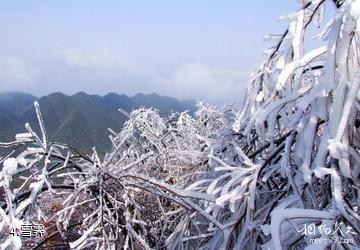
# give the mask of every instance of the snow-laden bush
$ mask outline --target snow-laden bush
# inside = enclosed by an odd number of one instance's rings
[[[311,248],[356,249],[360,243],[359,185],[360,169],[359,105],[360,63],[360,0],[331,1],[314,0],[305,2],[300,10],[288,16],[289,26],[283,34],[268,36],[278,41],[267,52],[269,57],[252,76],[243,105],[240,110],[218,108],[205,104],[200,104],[194,117],[185,112],[162,119],[154,109],[139,109],[129,114],[122,112],[130,118],[119,133],[111,131],[112,151],[101,160],[94,147],[93,155],[84,155],[65,145],[48,141],[39,106],[35,104],[41,131],[40,137],[26,124],[27,133],[17,135],[14,142],[0,144],[9,151],[0,158],[1,165],[0,182],[4,202],[1,207],[0,235],[2,247],[18,248],[32,244],[39,248],[56,241],[75,249],[128,249],[170,248],[174,249],[256,249],[261,246],[265,249]],[[310,240],[321,239],[322,235],[303,235],[300,230],[309,225],[335,227],[340,221],[344,232],[350,228],[352,232],[345,235],[349,242],[333,241],[312,244]],[[23,223],[36,223],[47,224],[47,234],[32,241],[8,234],[12,226],[19,231]],[[335,8],[335,15],[325,24],[321,23],[325,8]],[[320,33],[316,38],[323,40],[321,47],[313,49],[314,43],[309,37],[316,32]],[[339,239],[345,236],[337,229],[332,237]]]
[[[121,247],[138,249],[163,248],[168,235],[173,232],[184,212],[181,208],[194,212],[211,221],[212,217],[197,204],[199,200],[215,201],[215,197],[202,192],[187,190],[185,186],[199,179],[198,175],[209,170],[207,164],[210,147],[224,128],[232,129],[221,111],[209,105],[201,104],[194,118],[186,113],[176,114],[166,120],[161,118],[156,111],[149,109],[140,109],[128,114],[129,119],[120,133],[113,132],[110,138],[114,149],[101,160],[94,149],[92,156],[86,156],[63,144],[48,141],[39,106],[35,104],[42,135],[38,136],[31,128],[29,124],[26,125],[27,133],[17,135],[15,142],[1,143],[2,147],[9,148],[9,153],[2,157],[3,169],[0,176],[6,202],[0,209],[2,216],[2,245],[18,248],[22,245],[20,237],[10,235],[9,230],[12,226],[20,233],[21,225],[37,223],[49,224],[47,231],[52,233],[38,240],[33,246],[49,245],[53,238],[72,248],[100,247],[104,249],[117,249]],[[14,180],[14,186],[10,185],[10,180]]]
[[[209,167],[214,170],[208,175],[215,176],[211,182],[198,182],[191,185],[216,197],[215,203],[203,202],[204,209],[219,222],[219,226],[211,223],[197,232],[191,245],[208,249],[255,249],[262,245],[264,249],[273,248],[277,249],[293,247],[301,249],[311,245],[318,249],[331,245],[337,249],[360,246],[360,217],[358,208],[360,204],[359,190],[360,164],[359,122],[360,46],[360,1],[336,1],[336,13],[326,24],[322,25],[325,8],[328,0],[309,1],[298,11],[288,16],[289,26],[283,34],[268,36],[277,40],[274,46],[267,50],[268,57],[258,70],[252,76],[243,106],[239,111],[233,125],[233,130],[238,134],[220,142],[224,147],[220,152],[209,154]],[[342,230],[353,228],[346,236],[353,244],[327,241],[323,244],[312,245],[310,240],[322,237],[324,235],[303,235],[300,230],[309,225],[324,225],[333,228],[339,223],[343,223]],[[175,249],[185,245],[179,237],[188,234],[190,228],[180,224],[168,241]],[[322,31],[316,36],[324,41],[322,47],[310,49],[315,44],[307,37],[315,32],[309,28],[314,24]],[[333,237],[345,237],[338,229]]]

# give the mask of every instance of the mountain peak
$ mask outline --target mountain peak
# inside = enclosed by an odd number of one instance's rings
[[[52,93],[51,92],[48,96],[58,97],[59,96],[64,97],[68,96],[61,92],[54,92]]]
[[[74,97],[79,97],[90,96],[85,92],[82,91],[78,92],[71,96]]]
[[[122,96],[117,93],[113,92],[109,92],[109,93],[103,96],[103,98],[110,97],[117,97]]]
[[[30,100],[35,100],[38,98],[35,96],[27,93],[15,91],[10,91],[8,92],[4,92],[0,93],[0,101],[11,100],[15,98],[18,98]]]

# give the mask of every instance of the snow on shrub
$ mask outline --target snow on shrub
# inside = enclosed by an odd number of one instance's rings
[[[49,233],[35,242],[35,247],[50,246],[55,240],[73,249],[148,249],[152,248],[187,249],[273,249],[328,247],[339,249],[359,247],[360,241],[359,187],[360,167],[360,136],[359,132],[360,36],[360,0],[333,1],[309,0],[296,12],[288,16],[289,26],[283,34],[267,36],[278,41],[267,51],[268,57],[252,76],[242,108],[238,110],[231,108],[219,108],[200,102],[194,117],[185,112],[161,118],[156,110],[140,109],[127,114],[128,120],[120,132],[109,131],[113,148],[102,160],[94,149],[92,155],[83,155],[73,148],[48,140],[39,105],[34,103],[41,130],[39,136],[26,123],[26,133],[18,134],[13,142],[0,144],[9,151],[0,158],[1,169],[0,180],[4,201],[0,209],[1,245],[20,250],[23,238],[9,235],[9,227],[19,231],[23,223],[44,222]],[[321,46],[314,49],[309,38],[315,28],[319,33],[316,37],[323,41]],[[323,24],[324,10],[330,7],[336,8],[335,16]],[[338,241],[327,241],[316,244],[333,228],[332,237]],[[309,225],[322,230],[311,235],[306,230]]]

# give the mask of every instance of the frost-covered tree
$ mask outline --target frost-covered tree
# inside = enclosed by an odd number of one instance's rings
[[[200,103],[194,116],[185,112],[162,119],[154,109],[139,109],[129,114],[122,111],[129,118],[120,133],[110,130],[113,149],[101,160],[94,147],[92,155],[83,155],[75,149],[63,144],[48,141],[39,106],[35,103],[41,133],[37,135],[27,123],[26,133],[16,135],[15,141],[0,144],[8,152],[0,157],[1,166],[0,181],[4,201],[0,209],[0,240],[3,249],[26,247],[40,248],[57,242],[74,249],[164,249],[268,249],[309,248],[356,249],[360,244],[359,184],[360,170],[359,100],[360,68],[360,0],[335,1],[313,0],[303,2],[301,8],[287,17],[289,24],[284,34],[267,36],[276,40],[274,46],[267,50],[267,58],[257,71],[252,75],[242,107],[238,111],[231,107],[220,108]],[[300,231],[308,224],[334,226],[340,222],[342,231],[352,228],[346,236],[351,241],[343,245],[340,241],[312,245],[310,239],[321,238],[321,234],[303,235]],[[47,235],[28,240],[8,234],[12,227],[19,231],[23,223],[36,223],[46,224]],[[324,10],[334,9],[334,16],[323,23]],[[343,237],[340,229],[332,237]],[[315,34],[320,43],[314,43],[312,38]],[[314,49],[315,44],[322,45]]]
[[[0,209],[2,213],[2,234],[4,250],[8,246],[18,249],[21,245],[21,238],[9,234],[10,227],[14,227],[18,232],[23,224],[39,223],[48,224],[48,235],[33,242],[25,242],[27,246],[38,247],[50,245],[54,238],[73,249],[92,248],[110,249],[129,248],[135,249],[164,248],[166,239],[178,224],[178,218],[189,212],[198,214],[206,220],[213,221],[212,217],[197,204],[199,199],[215,203],[215,196],[186,189],[187,185],[198,179],[196,175],[208,171],[207,158],[210,147],[224,128],[231,129],[231,124],[227,122],[223,113],[214,107],[206,104],[199,104],[199,108],[194,118],[185,112],[165,119],[161,118],[156,111],[149,109],[139,109],[130,114],[124,113],[129,119],[120,133],[111,132],[110,138],[114,149],[101,160],[94,149],[92,156],[85,156],[65,145],[48,141],[39,106],[35,103],[36,110],[41,131],[40,137],[26,124],[27,133],[16,135],[16,141],[0,145],[9,149],[7,154],[1,158],[3,169],[1,173],[1,183],[6,201]],[[15,179],[22,185],[11,186],[10,182]]]
[[[252,76],[243,106],[239,111],[233,124],[233,130],[237,133],[225,141],[217,141],[215,145],[222,144],[223,150],[209,155],[209,164],[214,171],[207,174],[215,177],[209,182],[199,181],[191,186],[216,196],[216,203],[203,202],[204,209],[222,224],[217,227],[210,223],[200,232],[191,245],[208,249],[255,249],[261,245],[266,249],[303,248],[310,245],[310,238],[320,238],[319,234],[305,236],[298,232],[308,224],[333,226],[340,221],[349,227],[355,231],[346,235],[353,244],[327,243],[314,245],[315,249],[324,248],[331,244],[336,249],[359,247],[360,241],[359,237],[360,217],[358,208],[360,204],[359,189],[360,166],[359,149],[359,95],[360,67],[359,47],[360,1],[335,1],[336,14],[325,24],[321,24],[325,9],[332,2],[320,1],[306,1],[300,10],[288,16],[289,26],[283,34],[267,36],[277,42],[267,51],[269,57]],[[188,233],[190,228],[180,225],[169,240],[175,249],[185,245],[180,240],[174,241],[178,236]],[[317,38],[323,40],[323,46],[311,50],[314,45],[309,36],[314,34],[313,23],[319,29]],[[333,237],[342,237],[338,230]]]
[[[262,227],[262,233],[271,233],[271,245],[277,248],[303,243],[301,235],[294,233],[306,223],[328,220],[329,225],[341,219],[358,233],[354,237],[355,246],[359,245],[360,216],[358,210],[360,198],[358,194],[360,173],[359,142],[359,103],[360,63],[359,59],[360,1],[336,1],[336,14],[323,27],[318,37],[324,41],[324,46],[310,50],[309,28],[313,23],[320,26],[327,1],[307,1],[302,9],[291,15],[289,27],[280,37],[275,46],[270,49],[268,58],[257,72],[253,74],[244,107],[239,113],[234,125],[234,130],[241,132],[251,144],[238,145],[248,152],[253,164],[259,168],[260,176],[255,171],[254,178],[262,177],[263,186],[258,183],[256,187],[260,204],[264,198],[274,205],[269,211],[271,218],[268,222],[269,226]],[[249,213],[253,220],[260,220],[265,223],[267,214],[259,212],[255,202],[254,216]],[[249,228],[247,235],[257,234],[257,230]],[[273,194],[261,197],[259,194],[268,190]],[[271,206],[261,206],[264,211]]]

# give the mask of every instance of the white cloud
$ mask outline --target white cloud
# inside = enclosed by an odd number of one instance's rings
[[[39,72],[38,69],[33,66],[29,63],[21,59],[17,58],[2,58],[0,61],[0,84],[3,90],[25,89],[26,90],[28,89],[36,83]]]
[[[55,50],[45,61],[31,61],[31,63],[15,58],[0,59],[0,84],[2,91],[11,90],[28,91],[32,93],[43,94],[56,91],[60,91],[69,94],[80,91],[96,94],[105,94],[109,92],[115,92],[129,94],[154,92],[179,98],[193,98],[218,103],[230,102],[240,100],[245,88],[248,77],[246,73],[236,68],[226,68],[216,67],[203,63],[194,62],[172,67],[157,66],[153,64],[148,65],[129,51],[122,50],[112,51],[105,48],[89,50],[67,48]]]
[[[235,100],[239,100],[247,85],[246,83],[248,75],[239,69],[235,69],[214,67],[199,63],[190,63],[179,67],[178,67],[170,77],[161,79],[163,89],[167,89],[169,94],[184,97],[195,97],[201,99],[218,102],[230,102]]]
[[[183,98],[194,98],[208,101],[219,102],[230,102],[235,100],[239,100],[246,86],[248,75],[239,69],[214,67],[201,63],[189,63],[173,68],[167,68],[166,73],[161,67],[157,68],[153,65],[149,66],[144,64],[128,51],[123,51],[111,52],[104,49],[99,49],[95,51],[88,51],[72,49],[55,50],[55,54],[60,61],[71,68],[72,73],[80,77],[79,81],[84,82],[92,80],[93,84],[102,84],[103,87],[114,88],[108,91],[114,91],[114,89],[120,89],[129,93],[148,92],[156,92],[162,94]],[[94,82],[95,79],[98,83]]]
[[[58,59],[62,60],[67,64],[75,67],[84,68],[92,68],[101,66],[102,67],[111,67],[115,65],[113,64],[117,64],[120,62],[116,58],[102,51],[102,52],[96,51],[98,52],[88,52],[75,49],[65,48],[61,49],[54,50],[54,54]]]
[[[125,74],[142,75],[146,75],[152,73],[148,66],[146,67],[137,62],[136,57],[129,52],[125,50],[111,51],[104,48],[97,48],[94,50],[89,51],[70,48],[64,48],[62,49],[58,49],[54,51],[55,58],[61,61],[68,66],[73,67],[74,70],[83,71],[90,71],[94,74],[99,74],[105,76],[103,77],[109,76]]]

